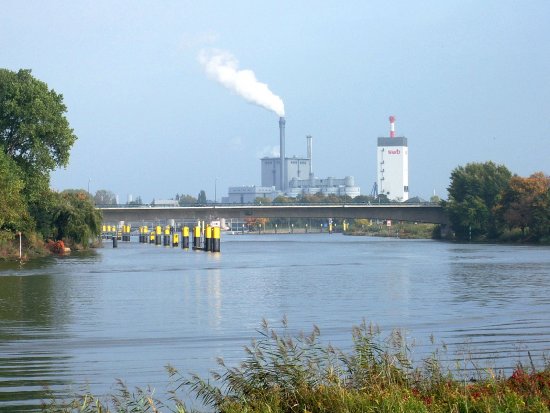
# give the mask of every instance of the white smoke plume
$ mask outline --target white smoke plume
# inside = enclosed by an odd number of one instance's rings
[[[268,85],[257,80],[253,71],[246,69],[239,70],[239,62],[232,54],[226,51],[218,50],[207,51],[203,50],[199,53],[199,61],[203,66],[206,73],[225,87],[235,92],[249,102],[253,103],[274,112],[280,117],[284,117],[284,104],[281,98],[270,91]]]

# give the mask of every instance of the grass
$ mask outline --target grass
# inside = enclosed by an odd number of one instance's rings
[[[87,393],[63,403],[53,400],[44,405],[43,412],[85,412],[96,413],[119,412],[189,412],[178,396],[184,388],[190,391],[211,411],[230,413],[264,413],[425,412],[455,412],[459,413],[490,412],[550,412],[550,366],[545,362],[544,368],[536,370],[531,360],[529,367],[518,364],[511,377],[478,368],[470,379],[458,378],[464,376],[464,371],[450,371],[442,367],[436,353],[419,363],[413,363],[410,358],[410,351],[401,335],[396,331],[384,338],[377,328],[364,322],[353,329],[353,346],[349,352],[343,352],[329,345],[321,345],[319,329],[315,326],[310,334],[292,335],[284,319],[282,327],[278,329],[271,328],[265,321],[259,331],[260,337],[245,348],[245,359],[237,366],[227,366],[223,360],[218,360],[219,370],[209,378],[182,375],[173,367],[167,367],[173,383],[169,405],[155,400],[150,389],[131,392],[120,381],[118,393],[105,402]]]

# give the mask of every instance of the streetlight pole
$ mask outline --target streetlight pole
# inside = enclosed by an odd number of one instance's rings
[[[217,201],[217,179],[219,178],[215,177],[215,200],[214,202],[216,205]]]

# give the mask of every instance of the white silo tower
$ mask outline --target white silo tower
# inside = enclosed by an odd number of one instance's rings
[[[377,160],[377,181],[378,193],[386,195],[390,200],[401,201],[405,201],[409,199],[408,167],[408,145],[406,137],[395,137],[395,117],[390,115],[390,137],[378,137]]]

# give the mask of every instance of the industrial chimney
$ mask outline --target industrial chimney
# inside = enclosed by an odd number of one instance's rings
[[[389,118],[390,124],[390,138],[394,138],[395,136],[395,116],[391,115]]]
[[[285,169],[285,118],[281,116],[279,120],[280,138],[280,161],[281,165],[280,172],[280,187],[281,191],[285,192],[287,186]]]

